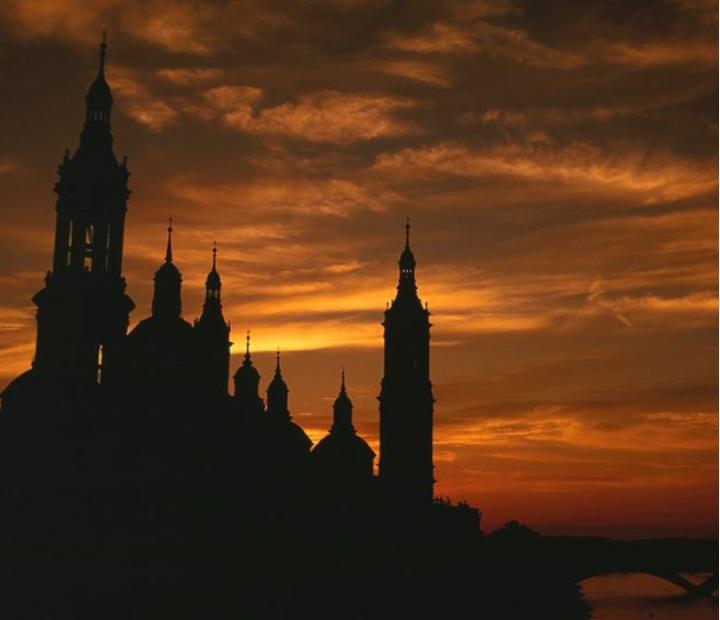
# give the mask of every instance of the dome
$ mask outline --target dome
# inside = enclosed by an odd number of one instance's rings
[[[282,376],[280,366],[280,356],[278,350],[276,361],[276,368],[274,376],[267,389],[268,395],[277,394],[286,394],[289,390]]]
[[[91,85],[86,96],[86,102],[89,109],[98,110],[104,110],[112,107],[113,101],[110,88],[103,75],[98,75],[97,77]]]
[[[334,402],[333,407],[334,411],[343,411],[352,410],[352,402],[349,398],[343,384],[343,386],[340,393]]]
[[[181,275],[174,263],[167,261],[156,271],[154,278],[156,282],[160,280],[164,282],[170,282],[177,283],[181,282]]]
[[[301,449],[305,451],[309,451],[313,443],[304,430],[297,424],[291,421],[286,426],[286,437],[289,442]]]
[[[219,274],[214,267],[208,274],[206,281],[206,288],[216,290],[220,288],[221,282]]]
[[[349,457],[367,458],[374,459],[375,453],[366,441],[361,437],[354,433],[350,434],[331,433],[322,438],[318,443],[313,450],[313,454],[326,456]]]
[[[26,394],[31,393],[36,389],[36,373],[32,370],[27,370],[11,381],[0,394],[0,398],[7,401],[15,397],[23,398]]]
[[[260,376],[256,368],[249,361],[245,361],[238,369],[235,373],[234,378],[237,381],[248,379],[259,380]]]
[[[326,482],[331,484],[335,481],[343,486],[352,481],[371,480],[373,475],[373,464],[375,453],[365,441],[353,432],[349,433],[344,433],[331,432],[319,442],[312,451],[311,455],[318,473]]]
[[[253,380],[256,386],[260,378],[259,373],[252,363],[252,360],[250,352],[250,334],[249,330],[246,334],[246,351],[244,356],[243,363],[234,374],[234,381],[239,382]]]
[[[414,255],[408,246],[406,246],[401,254],[399,262],[400,269],[404,271],[409,270],[414,270],[416,266],[416,263]]]

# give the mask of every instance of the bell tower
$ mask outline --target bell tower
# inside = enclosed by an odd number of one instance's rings
[[[379,476],[390,496],[411,506],[429,507],[432,501],[434,484],[432,452],[433,408],[434,400],[429,372],[429,352],[430,330],[429,311],[422,305],[417,293],[415,274],[416,263],[409,241],[410,225],[406,223],[406,243],[399,260],[399,280],[396,297],[385,312],[384,325],[384,376],[381,383],[380,404],[380,451]]]
[[[59,169],[59,179],[54,188],[57,195],[56,210],[56,228],[52,269],[46,276],[46,286],[32,298],[37,307],[37,336],[34,369],[43,376],[85,386],[104,382],[112,375],[118,345],[126,333],[133,302],[125,293],[125,281],[122,275],[123,238],[127,202],[130,192],[127,186],[129,174],[125,160],[118,162],[113,151],[110,122],[113,100],[110,88],[105,79],[106,41],[101,42],[98,72],[86,95],[85,121],[78,148],[72,157],[67,150]]]

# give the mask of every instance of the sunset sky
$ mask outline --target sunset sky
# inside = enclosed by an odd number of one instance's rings
[[[436,493],[480,507],[485,530],[514,517],[546,533],[630,535],[717,535],[718,304],[717,299],[717,3],[709,1],[340,0],[188,2],[161,0],[5,0],[0,3],[0,355],[0,388],[30,365],[34,348],[34,308],[31,301],[51,263],[56,172],[65,148],[75,149],[83,121],[85,92],[97,69],[97,47],[102,29],[108,30],[108,79],[115,98],[113,125],[116,155],[128,155],[132,193],[127,220],[124,270],[135,309],[132,324],[148,315],[153,273],[163,259],[167,216],[176,221],[175,259],[184,276],[184,317],[198,316],[213,243],[217,239],[225,315],[232,323],[234,373],[249,328],[264,390],[280,345],[293,415],[316,442],[327,430],[343,364],[359,430],[377,449],[379,383],[382,372],[382,310],[394,294],[406,215],[411,218],[420,294],[433,313],[432,374],[436,398]]]

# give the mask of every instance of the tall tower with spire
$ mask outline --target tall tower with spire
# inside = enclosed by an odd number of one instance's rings
[[[433,405],[434,401],[429,369],[429,353],[430,331],[429,311],[422,304],[418,296],[415,275],[416,261],[410,246],[410,221],[405,226],[406,242],[399,261],[399,279],[396,296],[384,314],[384,374],[381,385],[380,402],[380,452],[379,473],[381,481],[392,496],[412,505],[428,506],[432,503],[434,481],[432,451]]]
[[[195,322],[195,330],[198,338],[199,358],[202,362],[202,370],[203,386],[210,397],[220,398],[228,396],[228,384],[231,341],[229,341],[230,327],[223,316],[221,298],[221,279],[217,269],[217,246],[213,243],[212,256],[212,266],[206,279],[205,294],[205,299],[201,316]]]
[[[129,175],[125,159],[119,164],[112,149],[111,116],[113,97],[105,78],[106,42],[101,42],[98,72],[86,95],[85,121],[78,148],[72,156],[67,150],[59,169],[59,180],[56,184],[56,227],[52,270],[46,275],[46,286],[32,298],[37,307],[37,341],[33,367],[39,374],[76,385],[90,386],[106,380],[112,373],[119,344],[126,333],[133,302],[125,293],[125,281],[122,275],[123,240],[127,200],[130,193],[127,184]]]

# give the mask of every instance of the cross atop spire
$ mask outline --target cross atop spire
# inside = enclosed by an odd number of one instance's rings
[[[251,365],[250,342],[250,330],[246,330],[246,350],[243,363],[246,366]]]
[[[173,218],[169,217],[168,221],[167,236],[167,244],[166,251],[165,262],[171,263],[173,259],[172,250],[172,242],[173,222]]]
[[[103,30],[102,35],[102,39],[99,47],[100,51],[99,55],[100,59],[98,74],[99,77],[104,77],[105,64],[107,47],[106,40],[106,32],[107,31]]]
[[[414,272],[416,264],[415,259],[409,244],[410,228],[409,216],[406,220],[405,229],[406,241],[405,246],[401,254],[399,264],[400,268],[401,282],[403,281],[412,282],[414,287]]]

